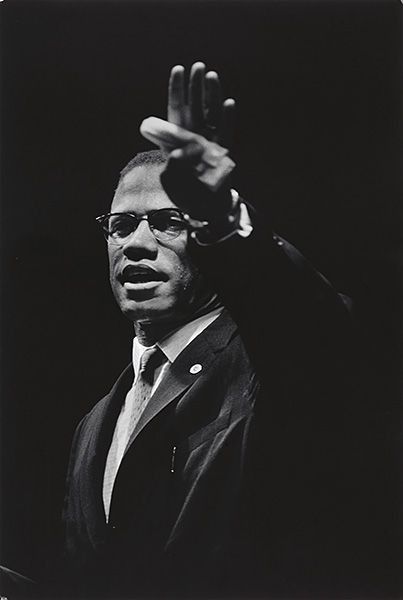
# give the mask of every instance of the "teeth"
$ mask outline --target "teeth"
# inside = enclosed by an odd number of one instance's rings
[[[124,288],[128,290],[134,290],[138,291],[140,289],[153,289],[158,286],[160,282],[158,281],[132,282],[126,281],[124,284]]]

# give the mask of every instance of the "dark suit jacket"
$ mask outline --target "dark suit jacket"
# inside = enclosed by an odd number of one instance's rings
[[[65,510],[67,552],[80,589],[91,597],[197,597],[251,597],[270,594],[300,597],[305,594],[321,597],[353,590],[356,568],[357,538],[359,447],[348,356],[350,351],[349,316],[342,301],[326,282],[291,246],[275,237],[268,245],[256,232],[248,242],[237,240],[207,252],[198,258],[231,308],[232,316],[226,311],[181,353],[151,399],[136,428],[117,475],[111,503],[109,525],[105,523],[102,499],[102,483],[106,457],[119,411],[134,374],[128,366],[110,392],[80,423],[74,438],[69,469]],[[196,363],[203,367],[195,374],[189,369]]]

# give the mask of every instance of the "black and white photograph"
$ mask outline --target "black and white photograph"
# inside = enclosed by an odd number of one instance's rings
[[[398,600],[402,594],[402,524],[403,224],[401,167],[402,75],[402,3],[398,0],[1,0],[0,5],[1,57],[0,350],[0,550],[1,600]]]

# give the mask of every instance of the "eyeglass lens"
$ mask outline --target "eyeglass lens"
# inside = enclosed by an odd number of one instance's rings
[[[179,213],[173,210],[167,209],[163,209],[147,215],[146,219],[137,217],[130,214],[113,214],[106,217],[103,226],[109,242],[119,244],[124,243],[127,239],[137,228],[141,220],[147,220],[150,228],[157,239],[172,239],[178,236],[186,227],[186,222],[181,218]]]

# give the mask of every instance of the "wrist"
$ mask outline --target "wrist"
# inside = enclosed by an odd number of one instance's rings
[[[191,235],[198,245],[212,245],[223,241],[240,232],[241,227],[242,209],[241,198],[236,190],[230,189],[230,205],[228,210],[224,213],[215,216],[208,221],[204,222],[203,226],[193,231]]]

